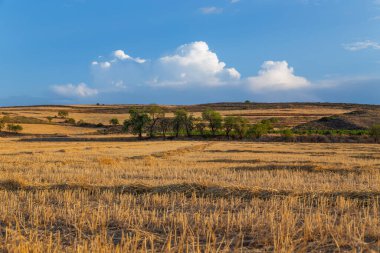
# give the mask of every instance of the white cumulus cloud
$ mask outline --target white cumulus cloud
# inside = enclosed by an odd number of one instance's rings
[[[224,62],[220,61],[216,53],[212,52],[207,43],[202,41],[185,44],[177,48],[173,54],[164,56],[155,60],[143,60],[140,58],[133,58],[121,50],[116,50],[112,55],[113,59],[110,60],[112,63],[107,71],[102,71],[103,67],[99,62],[92,63],[95,80],[103,84],[107,83],[115,88],[115,83],[122,81],[124,86],[154,86],[159,87],[163,86],[174,87],[205,86],[212,87],[233,84],[240,80],[240,73],[234,68],[228,68]]]
[[[77,85],[70,84],[60,85],[56,85],[52,86],[52,89],[54,93],[61,96],[70,98],[71,97],[79,97],[81,98],[90,97],[94,96],[98,94],[98,90],[89,87],[84,83],[80,83]]]
[[[278,91],[291,90],[303,88],[310,86],[310,82],[306,78],[294,75],[294,69],[288,65],[287,61],[266,61],[262,66],[257,76],[247,78],[248,85],[253,91],[257,92]]]
[[[202,88],[203,91],[212,90],[216,92],[221,92],[224,90],[238,90],[245,93],[249,91],[255,94],[262,94],[281,93],[285,91],[293,92],[296,90],[300,93],[312,87],[311,82],[304,77],[296,75],[293,68],[285,61],[268,61],[264,62],[256,76],[250,75],[242,77],[238,70],[229,66],[219,58],[217,54],[212,50],[206,42],[202,41],[191,42],[180,46],[170,54],[167,54],[159,58],[141,61],[139,62],[134,58],[122,50],[117,50],[111,53],[109,58],[102,61],[112,63],[105,71],[100,62],[92,63],[92,70],[94,83],[99,91],[103,93],[108,93],[127,92],[131,93],[146,92],[170,91],[182,90],[193,91]]]
[[[158,60],[155,69],[154,84],[174,86],[181,86],[191,84],[197,84],[209,86],[217,86],[231,83],[240,79],[240,73],[234,68],[227,68],[225,63],[219,60],[218,56],[210,50],[208,44],[202,41],[198,41],[180,46],[173,55],[164,56]]]
[[[115,50],[117,51],[113,51],[115,52],[113,53],[116,58],[120,60],[130,60],[134,61],[138,63],[145,63],[146,61],[147,60],[137,57],[138,58],[134,58],[128,55],[122,50]]]

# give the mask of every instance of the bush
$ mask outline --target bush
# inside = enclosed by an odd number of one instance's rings
[[[13,124],[8,124],[7,127],[8,131],[12,132],[17,133],[23,130],[23,127],[21,125]]]
[[[282,137],[283,137],[287,140],[292,139],[293,135],[293,133],[291,129],[284,129],[284,131],[283,129],[281,133]]]
[[[66,111],[59,111],[58,114],[59,117],[64,118],[68,117],[69,113]]]
[[[112,118],[109,122],[110,124],[114,126],[119,125],[119,120],[116,118]]]
[[[259,123],[250,127],[250,129],[248,131],[248,135],[257,139],[264,135],[268,133],[270,126],[266,124],[260,123]]]
[[[380,141],[380,124],[376,125],[373,125],[369,130],[369,135],[373,138],[374,138],[375,141],[378,142]]]
[[[0,133],[5,126],[5,124],[3,120],[3,119],[0,119]]]
[[[69,118],[65,120],[65,123],[69,124],[73,124],[73,126],[76,122],[75,119],[71,118]]]

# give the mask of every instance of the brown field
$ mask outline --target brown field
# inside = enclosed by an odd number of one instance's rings
[[[274,117],[280,118],[284,126],[291,127],[327,116],[349,112],[356,108],[348,108],[344,106],[332,106],[328,107],[310,104],[312,105],[298,105],[294,107],[286,108],[262,108],[262,106],[243,109],[241,105],[235,108],[224,108],[213,105],[200,107],[201,106],[164,106],[168,112],[166,116],[170,117],[173,115],[172,111],[179,107],[188,109],[196,117],[200,117],[202,109],[210,107],[214,108],[224,116],[230,115],[237,116],[243,116],[251,121],[251,123],[255,123],[263,119]],[[49,116],[56,116],[58,111],[63,110],[69,112],[69,117],[73,118],[77,121],[82,120],[86,122],[96,124],[100,123],[104,124],[108,124],[109,120],[113,118],[118,118],[121,122],[129,117],[128,111],[132,106],[98,106],[90,105],[82,106],[55,107],[51,106],[47,107],[24,107],[0,108],[0,112],[4,113],[11,116],[20,116],[31,117],[44,120]],[[60,122],[60,119],[56,119],[52,122]]]
[[[140,142],[118,143],[106,142],[56,143],[52,142],[36,143],[21,142],[14,138],[0,139],[0,229],[0,251],[19,252],[208,252],[307,252],[357,251],[378,252],[380,245],[380,146],[368,144],[278,144],[239,142]]]

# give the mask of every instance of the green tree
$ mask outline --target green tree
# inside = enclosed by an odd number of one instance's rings
[[[152,138],[154,135],[154,131],[157,124],[157,123],[160,119],[165,117],[165,112],[162,108],[157,105],[151,105],[147,110],[147,111],[149,114],[151,120],[149,126],[149,134]]]
[[[237,117],[236,116],[235,121],[233,128],[236,133],[241,140],[246,134],[249,129],[249,123],[248,119],[241,117]]]
[[[228,139],[230,138],[230,134],[231,132],[234,128],[237,121],[237,118],[232,116],[228,116],[224,118],[224,126],[223,124],[225,132],[225,133]]]
[[[124,121],[124,131],[128,132],[129,131],[133,134],[137,134],[140,139],[142,138],[142,134],[145,132],[151,121],[151,120],[148,114],[139,110],[135,109],[131,109],[129,112],[130,116],[130,119]]]
[[[63,118],[67,118],[69,115],[70,114],[66,111],[59,111],[58,114],[59,117]]]
[[[204,136],[205,134],[206,124],[204,123],[202,118],[199,117],[195,119],[195,129],[198,131],[201,136]]]
[[[166,134],[170,128],[172,124],[172,120],[168,118],[160,118],[157,123],[158,128],[161,133],[164,139],[165,137],[166,139]]]
[[[51,123],[53,119],[53,117],[51,116],[47,116],[49,117],[46,117],[49,123]]]
[[[178,137],[181,130],[187,130],[187,127],[186,127],[189,115],[188,116],[188,111],[184,109],[179,109],[174,112],[173,127],[173,129],[175,133],[175,136]]]
[[[114,126],[116,126],[120,124],[118,119],[117,118],[114,118],[110,119],[109,123]]]
[[[186,133],[188,137],[191,137],[193,131],[195,126],[194,127],[194,123],[195,119],[193,115],[187,115],[186,119],[185,117],[185,123],[184,121]]]
[[[216,131],[220,129],[222,126],[222,117],[220,113],[215,111],[211,109],[206,109],[206,110],[202,112],[202,118],[209,123],[209,128],[211,129],[212,135],[216,136]]]
[[[376,124],[378,125],[373,125],[369,130],[369,135],[373,138],[374,138],[375,141],[378,142],[380,141],[380,124]]]

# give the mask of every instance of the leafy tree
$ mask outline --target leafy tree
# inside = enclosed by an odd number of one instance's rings
[[[225,133],[229,140],[230,137],[230,134],[231,132],[234,128],[237,121],[237,118],[232,116],[228,116],[224,118],[224,125]]]
[[[172,124],[172,120],[168,118],[160,118],[157,123],[158,128],[164,138],[166,137],[166,134],[168,130],[169,130]]]
[[[222,117],[220,113],[215,111],[211,109],[206,109],[206,110],[202,112],[202,118],[209,123],[209,126],[213,135],[215,136],[217,130],[221,128],[222,126]]]
[[[369,135],[374,138],[375,141],[378,142],[380,141],[380,124],[376,125],[373,125],[369,130]]]
[[[236,117],[235,120],[233,127],[234,130],[241,140],[246,134],[249,129],[249,123],[248,119],[241,117]]]
[[[185,127],[186,133],[188,137],[191,137],[193,129],[194,129],[194,123],[195,119],[193,115],[187,115],[187,117],[185,119]]]
[[[195,124],[195,128],[200,134],[200,135],[204,136],[205,132],[204,132],[206,128],[207,127],[205,123],[204,123],[202,118],[196,118],[195,121],[196,121]]]
[[[12,132],[17,133],[23,130],[23,127],[21,125],[15,124],[8,124],[7,127],[8,131]]]
[[[109,123],[114,126],[119,125],[120,124],[118,119],[117,118],[114,118],[110,119]]]
[[[59,111],[58,114],[59,117],[63,118],[67,118],[69,115],[70,114],[66,111]]]
[[[51,123],[53,119],[53,117],[51,116],[47,116],[49,117],[46,117],[49,123]]]
[[[154,135],[154,131],[157,123],[160,119],[165,117],[165,111],[160,107],[156,105],[152,105],[148,108],[147,112],[149,113],[151,119],[149,127],[149,134],[152,138]]]
[[[188,122],[189,113],[184,109],[178,109],[178,110],[174,112],[173,127],[174,132],[176,137],[178,137],[180,132],[185,129],[186,131],[190,129],[187,127],[188,123],[187,120]]]
[[[129,112],[130,116],[130,119],[124,121],[124,131],[128,132],[129,131],[133,134],[137,134],[140,139],[142,138],[142,134],[145,132],[151,121],[151,120],[148,114],[139,110],[135,109],[131,109]]]

